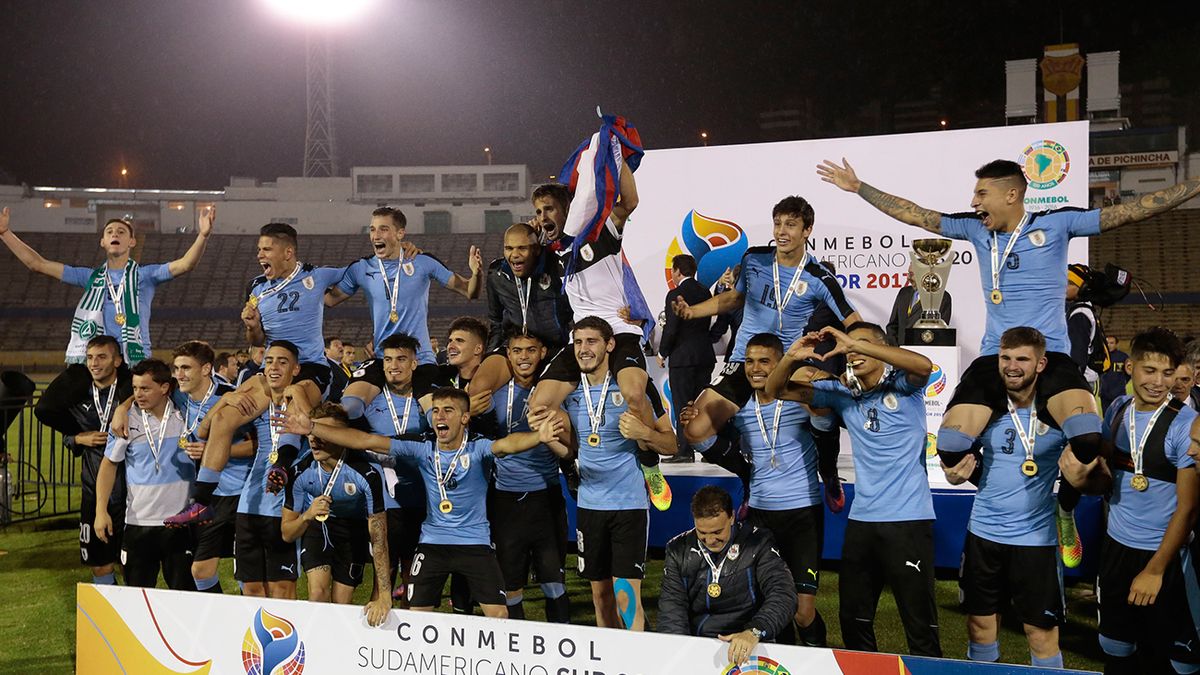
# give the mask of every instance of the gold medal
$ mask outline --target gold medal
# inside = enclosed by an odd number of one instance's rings
[[[587,438],[587,442],[589,446],[594,447],[598,447],[600,444],[601,438],[598,433],[591,433]]]
[[[1148,479],[1145,475],[1138,473],[1133,476],[1130,481],[1131,487],[1137,491],[1142,492],[1148,489],[1149,485]]]
[[[453,505],[451,501],[447,499],[443,499],[439,504],[438,508],[441,513],[445,514],[449,514],[453,509]]]
[[[707,586],[707,594],[712,598],[717,598],[721,595],[722,591],[721,585],[715,582],[711,583]]]
[[[273,450],[269,453],[268,458],[268,464],[273,465],[277,462],[278,458],[278,452]]]
[[[248,299],[247,303],[250,307],[255,308],[259,305],[259,298],[255,295],[251,295]]]
[[[1028,477],[1034,477],[1038,472],[1038,466],[1033,460],[1027,459],[1021,465],[1021,472]]]
[[[115,314],[115,320],[118,325],[124,326],[126,323],[126,319],[125,314],[119,312]]]
[[[999,289],[993,289],[990,295],[990,299],[992,303],[997,305],[1001,303],[1003,299],[1003,295]]]
[[[188,442],[186,437],[180,437],[178,441],[178,447],[185,450]]]
[[[393,310],[389,315],[389,321],[393,323],[397,323],[399,319],[399,313]]]
[[[330,514],[318,514],[313,517],[319,522],[324,522],[328,520]]]

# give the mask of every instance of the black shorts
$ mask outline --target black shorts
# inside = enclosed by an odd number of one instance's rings
[[[237,508],[240,497],[236,495],[212,497],[209,506],[213,513],[213,520],[208,524],[197,526],[196,531],[197,542],[195,552],[195,560],[201,561],[217,558],[233,558]]]
[[[319,567],[329,567],[334,581],[343,585],[356,587],[362,583],[365,565],[370,558],[368,525],[365,519],[331,517],[323,523],[315,521],[309,525],[301,540],[301,562],[303,569],[307,572]]]
[[[306,381],[312,381],[316,386],[323,401],[329,395],[330,387],[332,380],[332,372],[328,363],[325,362],[321,363],[300,363],[300,372],[294,380],[294,384]]]
[[[383,359],[374,358],[361,363],[357,369],[353,371],[349,383],[364,381],[382,390],[386,389],[386,378],[383,368]],[[419,399],[425,395],[432,392],[436,385],[440,372],[437,364],[422,364],[415,368],[412,378],[412,387],[415,397]]]
[[[1188,589],[1181,562],[1183,556],[1192,556],[1188,550],[1172,559],[1164,571],[1161,588],[1154,604],[1143,607],[1130,605],[1127,601],[1132,581],[1145,567],[1155,552],[1127,547],[1107,535],[1102,546],[1097,592],[1100,604],[1099,635],[1118,641],[1137,645],[1137,651],[1142,654],[1143,663],[1166,665],[1167,659],[1191,664],[1200,663],[1200,655],[1196,654],[1197,633],[1189,607],[1189,596],[1195,592]]]
[[[978,356],[962,375],[949,404],[950,408],[959,404],[971,404],[987,406],[1002,414],[1007,411],[1007,394],[999,370],[999,359],[997,354]],[[1058,352],[1046,352],[1047,365],[1037,379],[1037,401],[1043,402],[1060,393],[1074,389],[1081,389],[1090,393],[1091,389],[1079,368],[1068,355]],[[1048,414],[1045,419],[1048,424],[1055,424]]]
[[[747,524],[771,531],[782,558],[791,571],[797,594],[815,595],[818,589],[823,527],[824,505],[819,504],[809,507],[778,511],[749,508]]]
[[[566,520],[559,515],[566,512],[560,486],[541,490],[522,493],[493,490],[489,497],[488,513],[497,555],[507,590],[520,590],[527,584],[531,566],[539,583],[565,583],[564,561],[565,552],[561,546],[565,532],[560,537],[560,527]]]
[[[394,588],[398,571],[406,569],[412,559],[419,541],[421,527],[426,515],[425,509],[421,507],[402,507],[387,509],[389,563],[392,573]]]
[[[149,526],[127,525],[124,532],[121,553],[123,576],[127,586],[153,588],[157,585],[160,569],[167,587],[173,590],[196,590],[191,572],[192,554],[192,532],[190,528],[173,529],[162,526]]]
[[[970,616],[990,616],[1002,613],[1010,601],[1023,623],[1043,629],[1049,629],[1062,625],[1065,616],[1063,591],[1058,560],[1057,546],[1023,546],[993,542],[967,532],[960,571],[960,584],[963,594],[963,610]]]
[[[624,369],[630,367],[637,367],[646,371],[646,358],[641,346],[642,339],[641,334],[621,333],[614,336],[615,347],[608,357],[611,371],[614,376]],[[542,372],[540,379],[576,383],[580,382],[580,372],[574,353],[573,346],[569,344],[558,351]]]
[[[280,517],[238,513],[236,517],[235,556],[235,579],[242,582],[265,582],[294,581],[297,577],[297,557],[295,544],[282,540]]]
[[[93,531],[96,512],[95,494],[85,492],[81,501],[79,539],[81,564],[92,567],[100,567],[116,563],[119,559],[122,548],[123,533],[125,529],[124,516],[124,505],[115,506],[110,504],[108,512],[112,522],[113,533],[106,544]]]
[[[644,579],[648,531],[648,512],[644,509],[605,511],[577,508],[576,540],[578,551],[578,573],[590,581],[605,581],[611,578]]]
[[[709,386],[713,391],[734,404],[740,409],[749,401],[753,391],[745,375],[744,362],[727,362],[715,374]]]
[[[506,605],[504,583],[494,550],[487,545],[463,545],[419,544],[413,559],[408,576],[409,590],[409,603],[411,607],[437,607],[440,603],[442,591],[450,574],[460,575],[466,579],[473,600],[482,605]]]

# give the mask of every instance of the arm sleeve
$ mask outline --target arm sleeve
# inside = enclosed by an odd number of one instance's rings
[[[763,545],[765,549],[756,560],[756,575],[761,591],[762,602],[749,625],[758,628],[766,633],[768,638],[774,639],[791,621],[795,613],[797,601],[794,582],[791,573],[775,549],[773,540],[768,534]]]
[[[454,275],[443,263],[437,259],[421,253],[428,267],[428,275],[432,278],[437,280],[441,285],[445,286],[449,285]]]
[[[40,397],[34,409],[35,416],[43,424],[65,436],[74,435],[84,431],[70,412],[70,408],[77,403],[80,394],[79,385],[83,383],[70,375],[74,373],[66,373],[54,379]],[[90,383],[90,374],[82,377],[87,377]]]
[[[1171,441],[1167,444],[1168,459],[1179,469],[1184,469],[1195,466],[1195,460],[1187,453],[1191,443],[1190,432],[1191,426],[1196,416],[1180,414],[1170,430]],[[1182,413],[1186,413],[1188,409],[1186,405]]]
[[[901,313],[907,309],[902,299],[907,296],[905,289],[901,289],[895,296],[890,316],[887,324],[885,328],[885,332],[895,345],[899,345],[901,338]]]
[[[414,459],[418,458],[426,446],[422,443],[407,440],[393,439],[390,444],[389,454],[396,458],[409,458]]]
[[[64,265],[63,269],[62,282],[69,285],[86,288],[93,270],[85,267],[71,266]]]
[[[681,295],[677,289],[666,295],[664,312],[665,320],[665,324],[662,331],[659,347],[659,354],[664,357],[669,357],[675,346],[679,324],[679,319],[672,309],[672,302],[674,298]]]
[[[658,632],[671,634],[688,635],[692,634],[687,616],[687,594],[682,575],[679,550],[675,547],[669,547],[664,564],[658,607]]]
[[[319,286],[325,289],[340,285],[341,280],[345,277],[348,268],[338,267],[323,267],[319,269]]]
[[[385,489],[381,472],[370,464],[364,463],[356,467],[363,479],[364,486],[367,491],[366,496],[368,515],[384,513],[386,509],[384,501]]]
[[[294,512],[301,513],[308,507],[304,503],[304,499],[300,476],[293,475],[289,472],[288,486],[284,491],[284,502],[283,507]],[[295,505],[301,505],[299,509]]]
[[[1070,238],[1095,236],[1100,234],[1100,209],[1089,209],[1091,210],[1070,211],[1071,217],[1068,223],[1068,237]]]
[[[810,405],[813,408],[829,408],[840,411],[842,402],[842,398],[839,394],[837,388],[838,383],[833,380],[820,380],[812,383],[813,390],[813,399]]]
[[[128,440],[117,437],[110,432],[108,438],[104,453],[104,457],[115,463],[119,463],[125,460],[126,455],[129,444]]]
[[[917,385],[912,383],[909,378],[907,371],[897,369],[893,374],[894,388],[903,395],[911,395],[920,392],[924,389],[924,383]]]
[[[980,226],[981,222],[977,217],[967,217],[945,214],[941,214],[940,223],[940,227],[942,236],[952,239],[961,240],[970,240],[970,232],[973,227]]]
[[[169,269],[169,264],[163,264],[158,264],[148,265],[141,268],[142,273],[155,285],[157,285],[171,280],[174,278]]]
[[[343,275],[336,285],[339,290],[348,295],[352,295],[358,290],[359,286],[356,271],[359,263],[356,262],[345,268]]]
[[[852,304],[848,301],[836,277],[829,274],[818,275],[818,286],[822,298],[826,304],[840,320],[844,321],[847,317],[856,311]]]
[[[1087,367],[1089,360],[1089,353],[1091,345],[1093,324],[1084,308],[1073,312],[1068,319],[1067,325],[1071,359],[1081,371]]]
[[[498,276],[493,270],[489,270],[485,282],[485,288],[487,296],[489,329],[489,335],[487,347],[489,351],[498,349],[502,344],[504,339],[503,320],[503,306],[500,301],[499,294],[496,288]]]

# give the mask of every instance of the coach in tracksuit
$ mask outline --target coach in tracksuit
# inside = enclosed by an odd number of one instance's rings
[[[695,493],[691,505],[695,528],[672,539],[667,546],[659,606],[658,631],[664,633],[715,637],[730,643],[728,655],[730,662],[744,664],[759,641],[775,641],[782,631],[789,630],[796,607],[795,587],[790,571],[777,552],[772,535],[767,530],[735,523],[731,496],[718,486],[707,486]]]

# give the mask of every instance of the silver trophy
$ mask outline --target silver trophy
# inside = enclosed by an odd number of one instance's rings
[[[911,262],[912,284],[919,294],[921,313],[914,325],[905,332],[905,344],[943,345],[955,345],[955,331],[950,328],[939,312],[952,262],[950,254],[952,243],[949,239],[924,238],[912,241]]]

